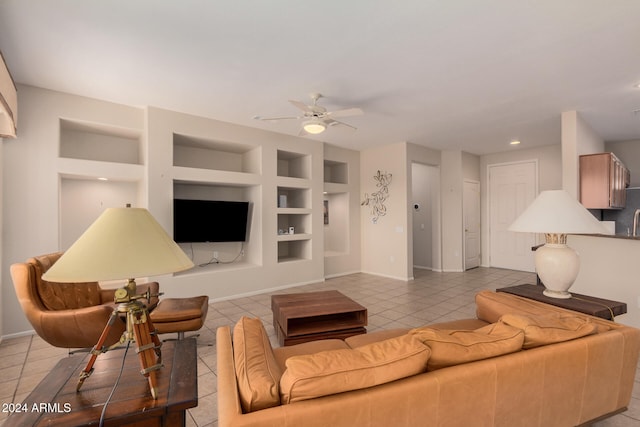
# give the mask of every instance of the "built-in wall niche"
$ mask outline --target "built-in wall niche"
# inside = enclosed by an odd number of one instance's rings
[[[324,182],[331,183],[348,184],[348,164],[343,162],[334,161],[328,160],[324,160]]]
[[[60,157],[66,158],[130,164],[142,164],[142,154],[141,131],[95,123],[90,123],[60,119]]]
[[[140,188],[138,182],[114,181],[101,181],[97,179],[79,179],[75,177],[62,176],[60,187],[60,250],[67,250],[102,213],[105,209],[115,207],[125,207],[128,203],[133,207],[143,207],[138,204]]]
[[[278,235],[283,236],[281,235],[294,234],[294,235],[301,234],[311,234],[311,214],[278,214]],[[292,229],[294,233],[290,233]]]
[[[262,264],[261,235],[261,222],[260,203],[255,202],[261,200],[261,186],[257,185],[248,186],[232,185],[209,184],[179,181],[174,181],[173,188],[173,198],[178,199],[204,200],[243,201],[249,202],[249,210],[247,236],[246,242],[213,242],[179,243],[180,247],[190,256],[196,266],[195,270],[191,270],[181,274],[189,274],[203,270],[218,270],[238,267],[242,268]],[[218,225],[224,228],[224,223]],[[172,236],[174,230],[170,230]]]
[[[279,187],[277,189],[278,198],[277,203],[278,208],[307,208],[311,206],[311,189],[301,188]]]
[[[325,256],[341,255],[349,252],[349,193],[324,194],[324,200],[325,211],[324,214],[324,244]]]
[[[261,147],[244,144],[225,142],[189,136],[173,133],[173,162],[174,166],[235,172],[261,174]]]
[[[280,150],[277,150],[277,175],[283,177],[310,179],[311,175],[311,156],[307,154],[298,153]]]
[[[281,263],[304,260],[308,260],[312,258],[311,253],[311,240],[286,240],[284,241],[278,241],[278,262]]]

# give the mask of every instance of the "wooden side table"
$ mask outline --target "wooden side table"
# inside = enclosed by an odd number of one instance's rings
[[[147,381],[140,373],[140,361],[133,345],[129,348],[120,382],[107,407],[104,426],[134,425],[138,427],[153,426],[185,426],[185,410],[197,406],[197,360],[195,339],[176,340],[162,344],[162,362],[164,366],[157,373],[158,397],[155,401],[150,393]],[[68,427],[98,425],[103,407],[111,391],[122,366],[124,349],[110,351],[97,357],[93,373],[84,383],[80,391],[75,392],[79,374],[86,365],[88,355],[67,357],[61,360],[20,405],[20,412],[15,411],[7,418],[5,425],[22,427],[58,425]]]
[[[336,290],[304,293],[273,295],[271,300],[274,326],[276,330],[280,344],[286,346],[314,340],[333,338],[343,339],[354,335],[366,333],[367,317],[367,309]]]
[[[540,285],[526,284],[496,289],[496,292],[504,292],[556,306],[610,320],[614,320],[615,316],[627,313],[627,307],[626,303],[572,293],[572,298],[564,299],[553,298],[543,295],[544,286]]]

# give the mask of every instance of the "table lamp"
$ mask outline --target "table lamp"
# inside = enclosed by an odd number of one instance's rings
[[[102,348],[109,329],[118,315],[126,316],[127,327],[120,340],[115,346],[120,345],[127,341],[136,340],[143,374],[149,381],[151,393],[156,399],[155,370],[160,369],[161,365],[160,341],[155,334],[146,306],[138,300],[145,298],[149,299],[151,295],[136,295],[135,277],[145,277],[172,273],[192,268],[194,264],[145,208],[132,208],[128,205],[124,208],[108,208],[102,214],[41,278],[48,282],[91,282],[126,279],[128,284],[115,291],[115,302],[119,304],[114,311],[95,347],[91,351],[92,355],[87,366],[80,376],[77,388],[79,390],[84,380],[90,376],[97,356],[109,350]]]
[[[534,259],[536,271],[546,289],[543,294],[549,297],[566,299],[572,297],[568,290],[574,282],[578,274],[580,261],[577,252],[566,244],[567,234],[608,234],[607,229],[585,208],[578,201],[563,190],[542,191],[533,202],[509,227],[508,231],[539,233],[545,234],[546,243],[535,251]]]

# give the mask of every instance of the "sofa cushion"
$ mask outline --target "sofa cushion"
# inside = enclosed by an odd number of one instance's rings
[[[242,317],[234,327],[233,336],[233,347],[236,375],[242,408],[245,413],[280,405],[279,384],[281,371],[276,362],[268,336],[260,319],[256,318]]]
[[[280,381],[281,402],[285,404],[332,394],[374,386],[424,372],[431,351],[412,335],[405,335],[377,342],[354,349],[344,349],[325,351],[309,355],[289,357],[286,362],[287,367]]]
[[[520,329],[524,332],[524,341],[523,348],[527,349],[549,344],[566,341],[582,337],[596,332],[597,328],[595,324],[591,322],[587,319],[576,316],[552,313],[547,315],[534,317],[520,314],[505,314],[500,318],[500,322]]]
[[[475,330],[446,330],[423,327],[414,329],[409,333],[415,336],[431,349],[432,353],[428,363],[428,370],[435,370],[450,366],[493,357],[514,352],[521,350],[524,339],[524,334],[522,330],[503,323],[495,323]]]

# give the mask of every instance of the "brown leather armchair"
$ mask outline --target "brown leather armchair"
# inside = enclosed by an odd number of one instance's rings
[[[97,282],[81,283],[55,283],[44,281],[40,277],[62,256],[61,252],[30,258],[26,262],[13,264],[10,271],[18,299],[27,318],[38,335],[53,346],[67,348],[86,348],[95,346],[109,318],[115,307],[114,298],[115,289],[103,289]],[[126,327],[125,319],[119,318],[110,329],[104,346],[108,346],[118,342]],[[149,289],[151,294],[158,295],[159,285],[156,281],[145,284],[138,285],[136,293],[143,294]],[[158,304],[158,296],[151,298],[149,302],[142,300],[150,311]]]

